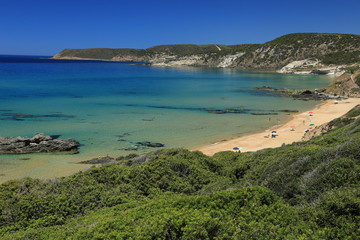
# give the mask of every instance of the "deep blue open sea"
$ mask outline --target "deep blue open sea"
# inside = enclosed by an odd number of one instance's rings
[[[136,143],[146,141],[164,144],[167,147],[182,147],[189,148],[266,129],[270,126],[289,119],[289,115],[280,112],[275,116],[252,115],[252,113],[261,113],[286,109],[304,111],[311,108],[317,103],[313,101],[302,101],[261,93],[253,88],[266,85],[276,88],[293,88],[297,89],[325,87],[334,79],[327,76],[274,74],[270,73],[249,73],[232,69],[155,67],[130,63],[91,61],[56,60],[32,56],[0,56],[0,136],[32,136],[37,133],[44,133],[48,135],[61,135],[61,138],[74,138],[82,144],[79,154],[36,154],[18,155],[0,154],[0,181],[28,176],[43,178],[48,178],[67,175],[88,167],[76,162],[99,156],[118,156],[133,153],[143,153],[155,149],[142,146]],[[222,114],[208,113],[209,109],[223,110],[231,108],[243,108],[243,113],[230,113]]]

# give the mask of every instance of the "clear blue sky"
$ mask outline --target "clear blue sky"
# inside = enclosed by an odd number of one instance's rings
[[[217,1],[209,0],[179,0],[175,1],[169,0],[44,0],[0,0],[0,54],[53,55],[65,48],[88,48],[97,47],[120,48],[146,48],[154,45],[187,43],[200,44],[216,43],[221,44],[262,43],[288,33],[301,32],[324,32],[360,34],[360,0],[294,0],[221,0]]]

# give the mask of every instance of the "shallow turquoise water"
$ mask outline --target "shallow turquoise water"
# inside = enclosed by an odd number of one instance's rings
[[[302,101],[270,95],[265,95],[255,91],[254,87],[266,85],[277,88],[313,89],[323,87],[331,82],[332,78],[325,76],[288,75],[264,73],[247,73],[231,69],[187,68],[171,68],[108,62],[68,61],[44,60],[29,58],[25,61],[20,58],[0,61],[0,118],[1,136],[31,136],[40,132],[49,135],[59,135],[63,138],[73,138],[82,143],[79,154],[44,154],[10,155],[0,154],[0,182],[10,179],[27,176],[45,178],[67,175],[87,167],[76,163],[97,156],[111,155],[118,156],[133,153],[142,153],[155,149],[138,146],[137,142],[146,141],[163,143],[167,147],[184,147],[189,148],[224,139],[239,136],[251,132],[264,130],[278,121],[285,121],[290,117],[282,112],[276,116],[270,116],[251,115],[251,113],[287,109],[303,111],[311,108],[317,103],[313,101]],[[216,114],[206,112],[208,108],[217,109],[237,108],[248,109],[242,114]],[[14,113],[38,115],[26,118],[17,118]],[[19,160],[25,157],[31,160]]]

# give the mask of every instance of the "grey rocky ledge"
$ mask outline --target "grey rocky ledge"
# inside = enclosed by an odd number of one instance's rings
[[[14,153],[19,154],[30,153],[34,153],[47,152],[45,153],[54,152],[76,152],[80,144],[80,143],[73,139],[57,139],[53,137],[44,135],[45,134],[40,133],[31,138],[25,137],[0,137],[0,153]]]

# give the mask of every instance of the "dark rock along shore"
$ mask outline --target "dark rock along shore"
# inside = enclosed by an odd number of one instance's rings
[[[344,99],[344,97],[327,93],[325,89],[305,90],[285,89],[286,88],[280,89],[273,88],[269,86],[263,86],[261,87],[256,87],[255,90],[258,90],[266,92],[271,92],[287,97],[291,97],[298,100],[324,100],[335,99],[339,100]]]
[[[13,153],[22,154],[26,153],[55,152],[75,152],[81,144],[73,139],[59,139],[49,136],[43,135],[45,134],[40,133],[31,138],[25,137],[0,137],[0,153]]]

